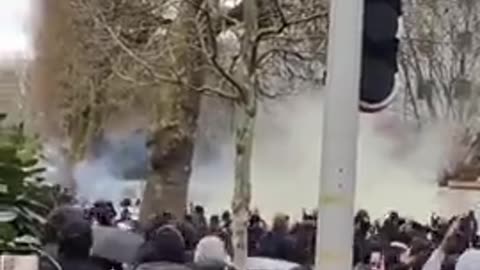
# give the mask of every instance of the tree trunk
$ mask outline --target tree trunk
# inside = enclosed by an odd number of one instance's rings
[[[247,225],[249,217],[249,209],[251,198],[251,162],[253,147],[255,120],[255,114],[247,113],[244,108],[239,108],[240,115],[237,123],[235,132],[236,138],[235,179],[233,200],[232,204],[233,216],[233,232],[234,254],[234,263],[237,269],[241,270],[246,269],[246,260],[248,256]]]
[[[151,173],[146,185],[140,215],[141,221],[144,225],[150,220],[166,212],[172,213],[178,218],[183,218],[186,211],[189,179],[190,178],[194,144],[194,136],[196,129],[200,103],[200,94],[188,88],[203,86],[204,77],[202,69],[198,68],[204,60],[200,51],[192,49],[192,45],[198,44],[198,36],[194,18],[196,17],[203,0],[196,0],[192,1],[182,1],[178,16],[170,29],[167,42],[172,58],[168,64],[173,70],[183,70],[183,79],[190,87],[168,84],[164,84],[160,91],[159,104],[155,112],[155,122],[151,130],[149,143],[151,167]]]
[[[255,71],[257,67],[255,64],[258,59],[256,58],[258,45],[255,40],[258,30],[258,8],[256,0],[243,0],[243,12],[245,23],[245,31],[242,42],[243,50],[243,59],[244,71],[239,73],[238,75],[247,90],[243,93],[245,99],[236,104],[240,107],[236,111],[240,114],[236,120],[235,139],[235,180],[232,205],[233,215],[233,230],[234,264],[237,270],[246,270],[248,254],[248,229],[249,210],[251,199],[251,166],[257,105],[257,83]]]
[[[39,127],[41,135],[46,138],[59,137],[63,136],[59,122],[57,106],[58,102],[58,93],[61,89],[60,74],[67,68],[68,64],[74,61],[73,55],[68,52],[76,41],[76,37],[72,32],[73,27],[69,18],[73,15],[67,1],[57,0],[41,0],[39,5],[40,9],[39,25],[34,40],[36,55],[34,63],[32,88],[31,97],[33,108],[36,112],[36,115],[32,115],[35,121],[40,122]]]
[[[76,62],[76,54],[72,53],[72,49],[77,43],[79,36],[75,33],[71,18],[74,11],[71,8],[68,1],[58,0],[43,0],[37,3],[40,10],[40,15],[38,19],[38,26],[34,40],[36,55],[33,67],[32,79],[30,97],[32,107],[36,114],[30,116],[35,123],[35,131],[38,132],[43,140],[56,142],[64,140],[66,135],[63,131],[61,125],[62,121],[58,107],[60,102],[59,95],[65,89],[63,85],[65,81],[74,81],[74,79],[67,70]],[[65,158],[64,179],[60,184],[74,194],[76,185],[73,173],[75,162],[69,147],[61,147],[60,153]]]

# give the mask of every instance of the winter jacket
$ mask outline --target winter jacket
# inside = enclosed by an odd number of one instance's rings
[[[259,252],[259,256],[264,257],[294,262],[297,260],[297,255],[298,251],[294,248],[296,247],[295,242],[288,234],[277,232],[269,232],[264,236],[260,242]]]

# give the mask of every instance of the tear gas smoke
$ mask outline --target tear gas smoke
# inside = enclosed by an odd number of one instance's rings
[[[477,203],[473,192],[442,190],[437,187],[437,177],[448,161],[448,151],[451,146],[453,126],[444,123],[432,124],[421,129],[406,124],[394,114],[389,112],[376,115],[362,115],[360,121],[357,195],[356,199],[357,207],[368,209],[374,217],[378,217],[393,209],[416,218],[425,219],[432,211],[442,214],[453,214],[468,208]],[[258,207],[267,217],[280,210],[297,217],[303,208],[312,209],[316,206],[320,171],[322,120],[322,96],[320,91],[305,91],[303,94],[263,103],[258,117],[252,165],[253,193],[253,207]],[[190,200],[204,205],[213,213],[229,208],[233,189],[233,141],[231,121],[231,106],[227,102],[208,97],[203,100],[201,117],[193,163],[193,172],[191,177]],[[146,162],[146,149],[142,149],[145,138],[141,136],[132,136],[116,144],[135,145],[124,151],[103,150],[99,158],[78,164],[75,171],[80,195],[89,199],[104,198],[119,201],[125,192],[141,194],[139,181],[123,181],[117,172],[129,162],[118,162],[118,155],[141,164]]]

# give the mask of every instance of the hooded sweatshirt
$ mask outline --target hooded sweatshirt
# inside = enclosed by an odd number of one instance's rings
[[[189,269],[184,265],[185,259],[184,254],[185,250],[185,246],[183,238],[178,230],[173,226],[169,225],[165,225],[153,231],[151,237],[141,249],[138,258],[139,265],[135,270],[184,270]]]
[[[92,239],[92,231],[90,225],[87,221],[75,220],[68,223],[60,230],[59,237],[59,257],[58,261],[63,270],[100,270],[101,268],[91,260],[89,255],[93,240]]]
[[[480,269],[480,250],[474,249],[470,249],[466,251],[459,257],[455,270],[476,270]]]
[[[225,244],[219,237],[215,236],[207,236],[202,239],[198,244],[195,251],[194,256],[194,262],[196,267],[204,269],[223,269],[231,265],[231,258],[227,253],[225,248]]]

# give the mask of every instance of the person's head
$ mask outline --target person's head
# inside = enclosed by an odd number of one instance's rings
[[[228,266],[231,262],[230,258],[226,250],[225,244],[219,237],[215,236],[207,236],[200,240],[195,250],[194,257],[194,263],[201,266],[210,266],[214,267],[216,266],[223,267]]]
[[[231,215],[229,211],[224,211],[222,215],[222,222],[223,222],[225,226],[229,226],[230,225],[232,221],[231,219]]]
[[[393,211],[391,211],[388,216],[388,220],[393,223],[395,223],[395,224],[400,222],[400,217],[398,213],[399,212]]]
[[[356,215],[354,219],[355,231],[356,233],[365,234],[369,231],[371,227],[370,218],[366,210],[359,210]]]
[[[303,208],[302,215],[302,221],[312,222],[316,222],[316,218],[315,213],[311,212],[313,213],[306,213],[308,212],[304,209]]]
[[[251,227],[255,227],[260,226],[262,221],[259,215],[254,214],[250,216],[249,225]]]
[[[69,206],[63,206],[52,211],[49,216],[46,224],[44,228],[44,235],[43,233],[44,238],[42,239],[44,243],[56,243],[59,239],[59,233],[62,228],[68,223],[72,222],[77,221],[87,220],[83,209],[77,207]]]
[[[468,215],[468,217],[475,220],[475,216],[476,218],[475,213],[473,210],[470,210],[467,215]]]
[[[287,232],[289,228],[289,217],[286,215],[282,214],[279,214],[275,215],[272,225],[272,231],[279,232]]]
[[[205,215],[205,211],[203,207],[198,205],[194,207],[194,210],[195,214],[202,216]]]
[[[146,243],[149,247],[148,252],[149,253],[144,255],[140,262],[140,263],[155,262],[161,262],[180,263],[180,264],[185,262],[185,257],[184,253],[186,249],[184,240],[180,232],[172,225],[165,225],[153,231],[150,236]]]
[[[175,221],[175,215],[174,217],[173,213],[166,211],[165,210],[162,214],[162,219],[167,223],[171,223]]]
[[[89,222],[84,220],[74,220],[63,225],[59,232],[59,254],[64,256],[71,257],[88,257],[93,243],[93,238],[91,226]]]
[[[220,227],[220,219],[218,215],[212,215],[210,218],[210,219],[209,223],[211,228],[216,228]]]
[[[132,205],[131,199],[129,198],[125,198],[121,201],[120,206],[123,207],[131,207]]]
[[[99,200],[94,203],[92,210],[91,208],[91,214],[95,221],[97,221],[100,225],[105,226],[111,226],[116,215],[117,214],[114,207],[112,202],[109,201]]]
[[[192,223],[193,222],[193,218],[191,214],[185,214],[184,219],[185,223],[186,222]]]
[[[370,222],[370,218],[368,212],[366,210],[362,209],[360,209],[356,214],[354,218],[354,223],[366,222]]]
[[[158,215],[151,218],[143,228],[143,230],[145,234],[145,239],[150,239],[153,233],[159,228],[163,226],[168,225],[173,223],[172,217],[171,215],[167,213],[163,213],[162,215]]]

